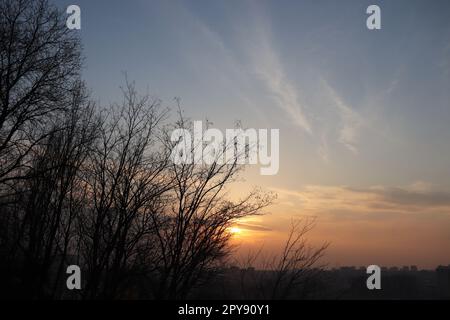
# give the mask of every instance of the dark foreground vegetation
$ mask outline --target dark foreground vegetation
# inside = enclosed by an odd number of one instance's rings
[[[239,218],[258,214],[273,201],[273,196],[256,189],[238,200],[229,200],[225,187],[236,178],[241,168],[234,162],[223,164],[216,162],[209,165],[173,164],[169,158],[175,142],[170,140],[170,131],[176,127],[189,127],[190,123],[180,113],[177,122],[169,122],[169,111],[161,106],[161,102],[139,94],[128,80],[122,89],[123,101],[105,108],[92,102],[81,76],[82,62],[81,44],[76,32],[65,27],[65,14],[46,1],[3,0],[0,6],[0,297],[25,299],[111,299],[128,298],[179,299],[191,297],[205,285],[218,278],[231,252],[229,227]],[[271,279],[265,279],[267,296],[285,299],[315,274],[313,267],[321,256],[325,246],[313,250],[306,245],[305,234],[313,225],[307,221],[301,224],[294,223],[292,232],[281,255],[270,262]],[[66,289],[67,265],[78,265],[82,271],[82,289],[70,291]]]

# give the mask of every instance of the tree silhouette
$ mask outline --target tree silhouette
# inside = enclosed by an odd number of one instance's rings
[[[178,122],[169,121],[168,110],[162,107],[160,101],[138,93],[134,84],[127,81],[122,89],[123,101],[104,109],[92,102],[84,83],[80,79],[82,57],[80,41],[74,32],[65,27],[64,14],[46,1],[8,0],[0,2],[0,268],[1,296],[38,299],[47,298],[103,299],[128,298],[184,299],[208,276],[215,273],[231,252],[229,228],[240,218],[258,214],[274,200],[273,195],[256,189],[239,199],[231,200],[226,189],[238,176],[243,167],[238,164],[239,154],[225,162],[218,160],[230,149],[237,150],[235,141],[224,144],[209,164],[173,163],[172,153],[177,142],[171,140],[171,131],[176,128],[191,129],[192,123],[179,112]],[[297,284],[299,273],[290,271],[308,267],[323,251],[318,251],[303,260],[302,234],[290,238],[284,253],[286,259],[276,266],[279,276],[273,289],[276,296]],[[77,264],[83,272],[82,291],[70,294],[65,287],[65,269],[70,264]],[[247,146],[241,152],[247,152],[251,146]]]
[[[0,178],[3,188],[8,186],[13,187],[14,181],[23,177],[30,162],[29,156],[40,142],[47,138],[52,122],[71,106],[72,90],[76,90],[81,65],[80,44],[78,37],[65,26],[64,16],[54,7],[43,0],[36,1],[26,0],[5,0],[0,5]]]

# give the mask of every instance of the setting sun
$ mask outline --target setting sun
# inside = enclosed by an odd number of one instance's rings
[[[230,233],[234,235],[241,234],[243,230],[241,228],[237,227],[230,227],[229,229]]]

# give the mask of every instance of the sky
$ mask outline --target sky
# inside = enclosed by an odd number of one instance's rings
[[[311,243],[331,242],[325,258],[330,266],[378,264],[385,266],[417,265],[422,268],[433,268],[440,264],[450,263],[450,1],[311,1],[224,1],[170,1],[120,0],[72,1],[59,0],[57,4],[63,8],[75,3],[81,7],[81,36],[86,59],[83,76],[95,99],[105,105],[121,99],[119,87],[124,81],[124,71],[140,90],[161,99],[168,106],[174,105],[173,97],[180,97],[183,111],[192,119],[212,121],[216,128],[232,128],[237,120],[249,128],[275,128],[280,130],[280,169],[276,176],[260,176],[258,168],[248,168],[241,181],[231,186],[230,193],[238,194],[254,186],[278,193],[278,198],[265,215],[242,220],[234,238],[243,251],[261,246],[276,251],[285,237],[291,220],[307,216],[316,216],[317,225],[310,235]],[[368,30],[366,8],[375,3],[381,8],[381,30]]]

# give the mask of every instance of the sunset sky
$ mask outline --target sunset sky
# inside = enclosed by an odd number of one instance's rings
[[[258,167],[250,167],[243,176],[245,181],[236,183],[230,191],[233,196],[255,185],[277,193],[278,199],[265,216],[250,218],[236,226],[235,240],[245,249],[261,246],[272,250],[280,246],[293,217],[317,216],[317,226],[310,236],[313,243],[331,242],[325,259],[330,266],[355,265],[416,265],[423,268],[433,268],[440,264],[450,264],[450,1],[208,1],[204,0],[190,1],[66,1],[58,1],[62,9],[73,3],[81,7],[81,34],[86,60],[83,75],[96,100],[105,105],[120,100],[120,86],[124,80],[122,72],[127,72],[129,79],[135,80],[139,89],[161,99],[166,106],[174,106],[173,97],[180,97],[183,110],[193,120],[211,120],[216,128],[232,128],[238,119],[246,128],[280,128],[280,169],[276,176],[260,176]],[[380,5],[382,29],[371,31],[366,28],[366,8],[371,4]]]

